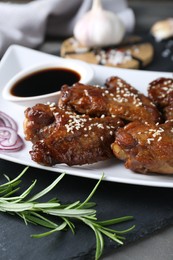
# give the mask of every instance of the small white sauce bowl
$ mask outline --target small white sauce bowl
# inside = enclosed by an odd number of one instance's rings
[[[78,74],[79,74],[80,78],[78,82],[85,84],[88,84],[93,80],[94,76],[94,72],[91,66],[88,64],[82,61],[77,60],[63,59],[61,58],[56,61],[37,65],[30,66],[30,67],[21,71],[11,78],[4,87],[2,93],[2,97],[7,101],[13,102],[19,105],[25,106],[27,107],[32,106],[38,103],[44,103],[51,102],[49,103],[55,102],[56,104],[60,95],[60,91],[53,92],[51,93],[25,97],[12,94],[12,90],[15,85],[21,80],[31,76],[34,74],[44,70],[59,69],[70,70]],[[67,84],[66,80],[62,85]]]

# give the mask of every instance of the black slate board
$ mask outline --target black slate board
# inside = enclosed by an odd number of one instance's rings
[[[141,36],[144,42],[149,42],[153,45],[154,51],[154,56],[152,61],[149,65],[144,68],[143,69],[143,70],[152,71],[169,72],[172,72],[173,70],[173,37],[171,38],[160,41],[156,41],[154,37],[149,33],[146,32],[145,37],[143,33]]]
[[[114,183],[102,181],[92,200],[97,203],[98,219],[106,219],[128,215],[134,216],[134,220],[126,223],[123,227],[128,227],[135,223],[136,228],[126,235],[124,246],[150,234],[155,231],[173,223],[173,208],[172,189],[166,188],[148,187]],[[9,215],[5,213],[0,213],[0,251],[2,260],[9,259],[17,260],[22,259],[31,260],[35,259],[50,260],[70,260],[75,259],[82,260],[94,259],[95,247],[95,238],[91,230],[83,225],[76,224],[76,234],[74,235],[69,231],[51,235],[51,236],[39,239],[30,238],[30,235],[44,231],[41,227],[31,225],[25,226],[22,220],[17,217]],[[71,176],[66,175],[57,186],[46,198],[49,199],[56,196],[64,203],[71,202],[78,200],[84,200],[95,185],[97,181],[95,180]],[[34,168],[29,168],[27,172],[22,178],[22,182],[21,189],[28,187],[34,179],[38,180],[34,191],[37,192],[53,181],[59,175],[54,173]],[[25,166],[19,165],[8,161],[0,160],[0,184],[4,181],[3,174],[7,174],[11,178],[17,176]],[[106,238],[104,254],[109,253],[119,247],[119,246]],[[119,224],[116,228],[122,228]]]

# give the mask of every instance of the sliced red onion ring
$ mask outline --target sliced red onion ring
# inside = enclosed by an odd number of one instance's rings
[[[17,140],[18,136],[16,131],[11,128],[7,127],[0,127],[0,137],[5,139],[1,141],[1,145],[4,146],[11,146],[15,144]]]
[[[3,150],[8,151],[16,151],[20,150],[23,146],[24,145],[23,141],[19,135],[18,138],[15,144],[11,146],[5,146],[5,147],[0,144],[0,151],[2,150],[5,151]]]
[[[9,116],[3,112],[1,110],[0,112],[0,151],[17,151],[21,149],[23,147],[24,143],[20,136],[18,135],[17,130],[17,125],[15,121]]]
[[[5,126],[4,122],[0,117],[0,126]]]
[[[15,121],[9,116],[5,113],[1,111],[0,112],[0,125],[2,126],[3,123],[5,125],[3,126],[10,127],[15,130],[17,131],[17,125]]]

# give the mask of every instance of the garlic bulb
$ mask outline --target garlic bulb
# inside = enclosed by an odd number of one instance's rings
[[[154,24],[151,28],[151,33],[155,38],[158,41],[160,41],[168,38],[173,36],[173,18],[169,18],[164,20],[158,21],[155,23]]]
[[[125,29],[124,25],[118,17],[118,16],[113,13],[109,11],[104,10],[101,5],[100,0],[93,0],[93,4],[91,10],[86,13],[76,24],[74,28],[74,36],[78,41],[78,42],[84,46],[89,47],[93,47],[106,46],[120,43],[121,42],[123,38],[125,33]]]

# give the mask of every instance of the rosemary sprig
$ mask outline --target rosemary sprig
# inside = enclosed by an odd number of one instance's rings
[[[48,231],[40,234],[35,234],[31,236],[35,238],[39,238],[47,236],[59,231],[64,230],[68,228],[75,234],[75,225],[73,222],[73,220],[79,221],[85,224],[92,229],[95,235],[96,241],[96,246],[95,259],[99,259],[103,253],[104,245],[104,238],[105,236],[118,243],[119,244],[123,244],[124,237],[122,235],[132,230],[135,227],[133,226],[125,230],[118,231],[108,227],[108,226],[124,222],[132,219],[132,216],[128,216],[102,221],[98,221],[96,215],[96,210],[94,209],[95,203],[91,202],[90,201],[98,187],[104,176],[102,176],[84,202],[77,201],[70,204],[61,204],[59,200],[56,198],[40,203],[38,200],[52,190],[60,181],[64,177],[64,173],[59,176],[54,182],[40,192],[29,198],[28,198],[31,192],[35,186],[37,181],[36,179],[22,194],[14,196],[19,189],[19,185],[21,182],[21,177],[26,173],[27,167],[16,177],[12,181],[6,175],[7,182],[1,185],[0,186],[0,211],[15,214],[23,219],[26,224],[30,223],[44,227],[48,229]],[[50,220],[50,216],[54,216],[55,221]]]

